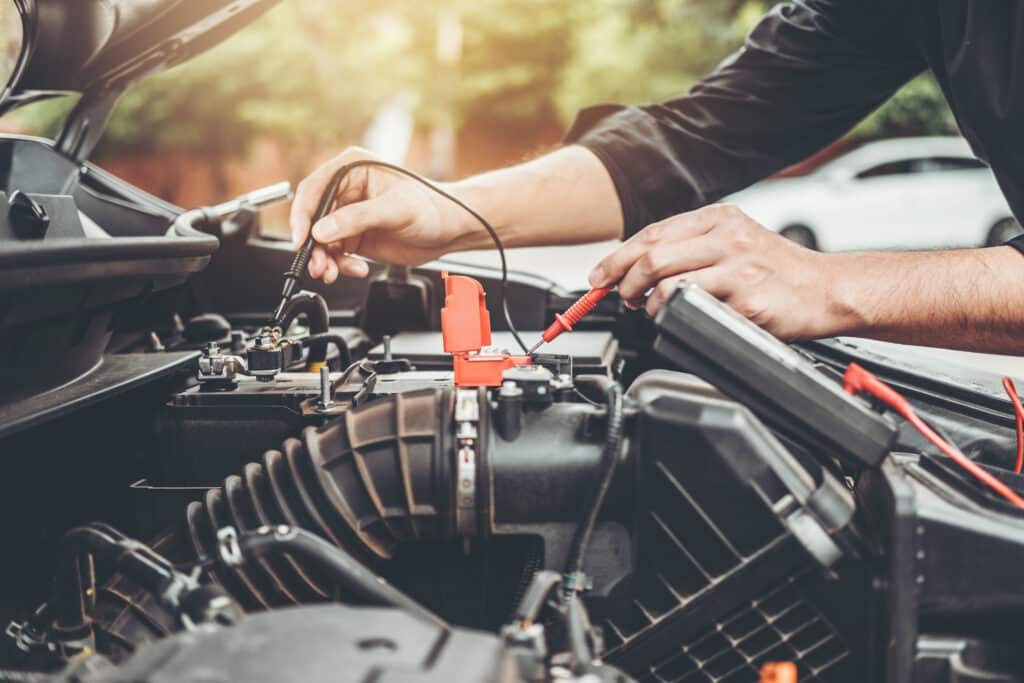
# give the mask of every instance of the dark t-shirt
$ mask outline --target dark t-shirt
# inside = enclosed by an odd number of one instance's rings
[[[798,0],[775,7],[755,28],[742,46],[686,95],[660,104],[634,107],[600,106],[582,111],[567,138],[592,150],[610,171],[622,203],[627,236],[654,221],[713,202],[806,157],[835,140],[917,74],[931,68],[944,92],[961,130],[977,156],[990,165],[1018,221],[1024,217],[1024,4],[1011,0]]]

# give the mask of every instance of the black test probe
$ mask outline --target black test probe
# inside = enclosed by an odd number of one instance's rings
[[[384,168],[405,176],[417,182],[452,202],[474,217],[488,233],[495,245],[499,255],[501,267],[501,306],[508,329],[521,349],[526,353],[527,349],[511,319],[507,302],[507,265],[503,246],[497,233],[488,221],[474,209],[459,199],[418,175],[402,167],[382,161],[370,159],[361,159],[349,163],[339,168],[332,176],[321,198],[310,226],[310,231],[288,270],[284,274],[281,298],[270,322],[270,327],[279,327],[286,307],[307,267],[314,247],[316,243],[312,235],[312,226],[328,214],[333,207],[338,189],[341,183],[350,171],[358,167],[368,166]]]
[[[284,274],[284,279],[280,301],[270,321],[270,327],[277,327],[281,324],[285,309],[308,266],[316,242],[312,233],[312,226],[328,214],[333,206],[337,192],[341,182],[350,170],[358,166],[371,165],[367,162],[356,161],[341,167],[333,174],[325,191],[321,196],[319,204],[311,222],[309,231],[304,242],[297,252],[289,268]]]

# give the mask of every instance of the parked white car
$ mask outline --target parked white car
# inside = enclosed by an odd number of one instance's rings
[[[1005,201],[990,170],[972,154],[966,141],[958,137],[893,138],[869,143],[828,162],[805,176],[767,180],[726,198],[759,222],[806,246],[829,251],[864,249],[912,249],[999,244],[1021,232]]]

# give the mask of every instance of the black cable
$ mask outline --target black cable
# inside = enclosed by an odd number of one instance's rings
[[[442,619],[403,592],[389,584],[341,548],[331,544],[312,533],[294,527],[284,526],[275,526],[237,532],[239,549],[245,560],[261,558],[269,554],[284,553],[296,558],[302,558],[315,563],[330,573],[335,580],[358,596],[379,605],[386,605],[402,609],[425,620],[443,627],[448,627]]]
[[[311,337],[312,336],[328,333],[330,329],[330,316],[327,302],[322,296],[316,293],[304,290],[293,293],[280,309],[280,318],[275,325],[283,331],[287,331],[290,323],[300,315],[305,313]],[[327,340],[312,345],[309,348],[307,364],[323,363],[326,359],[327,353]]]
[[[586,516],[581,522],[573,537],[566,566],[566,576],[574,580],[582,570],[587,550],[600,512],[612,483],[619,460],[624,431],[623,396],[622,388],[619,384],[604,376],[583,375],[577,378],[577,382],[585,382],[592,381],[601,383],[606,394],[607,415],[606,438],[601,461],[601,472],[590,502],[586,507]],[[578,592],[581,587],[572,585],[569,592]]]
[[[63,536],[58,547],[58,573],[53,608],[56,617],[54,626],[64,634],[88,633],[90,629],[89,611],[94,605],[86,599],[91,595],[94,601],[95,578],[90,567],[88,574],[89,586],[84,585],[83,564],[90,557],[96,558],[105,569],[119,571],[150,593],[177,615],[186,615],[195,623],[212,618],[220,623],[239,609],[234,601],[219,587],[201,586],[153,549],[105,524],[94,523],[72,529]],[[44,608],[39,613],[51,613],[50,608]]]
[[[526,545],[524,553],[525,557],[522,565],[518,582],[511,602],[512,608],[511,619],[516,619],[520,608],[526,595],[529,591],[538,572],[543,568],[544,560],[544,553],[543,542],[539,536],[528,536],[525,541]],[[560,575],[554,574],[555,580],[561,580]]]
[[[63,536],[58,547],[58,570],[54,603],[58,626],[70,630],[80,629],[87,626],[86,588],[83,584],[81,559],[92,554],[102,561],[126,573],[148,590],[158,593],[174,576],[174,570],[167,561],[146,547],[107,527],[99,525],[73,528]]]
[[[513,620],[520,622],[535,622],[555,588],[561,584],[562,576],[556,572],[548,570],[542,570],[535,573],[531,581],[523,595],[514,608]]]
[[[340,377],[335,384],[335,387],[340,388],[345,386],[352,377],[354,375],[360,370],[364,369],[365,358],[353,362],[343,370]]]
[[[573,389],[574,393],[585,402],[592,406],[598,407],[602,405],[600,402],[595,401],[588,397],[582,392],[574,384]]]
[[[351,350],[346,339],[341,334],[327,333],[318,333],[299,339],[301,345],[311,347],[333,343],[338,350],[340,358],[340,362],[343,367],[349,366],[352,361],[352,357]],[[317,362],[315,359],[309,362]]]
[[[494,243],[499,255],[501,267],[501,306],[506,324],[513,337],[524,353],[528,353],[528,348],[521,338],[512,320],[508,307],[508,269],[503,245],[495,229],[481,214],[464,202],[419,175],[400,166],[377,160],[364,159],[354,161],[339,168],[332,176],[325,191],[321,196],[317,210],[312,219],[311,226],[326,216],[334,205],[337,192],[343,179],[355,168],[369,166],[385,168],[410,178],[457,205],[476,219],[486,231]],[[272,319],[272,325],[276,325],[283,309],[308,265],[315,242],[311,230],[305,242],[299,250],[285,276],[285,283],[282,292],[282,299]]]

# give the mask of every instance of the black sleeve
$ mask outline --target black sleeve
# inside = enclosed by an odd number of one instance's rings
[[[609,169],[623,206],[626,237],[654,221],[713,202],[812,154],[848,130],[926,66],[897,0],[795,0],[775,7],[754,29],[743,46],[685,95],[660,104],[628,107],[605,105],[581,111],[566,140],[591,149]]]
[[[1023,255],[1024,255],[1024,234],[1022,234],[1014,237],[1004,243],[1004,246],[1009,246],[1011,247]]]

